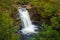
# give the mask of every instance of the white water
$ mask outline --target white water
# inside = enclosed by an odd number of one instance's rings
[[[33,25],[30,19],[29,13],[26,8],[20,8],[18,9],[20,18],[21,18],[22,24],[24,28],[22,28],[21,32],[24,34],[28,34],[35,33],[39,33],[34,30],[37,30],[37,26]]]

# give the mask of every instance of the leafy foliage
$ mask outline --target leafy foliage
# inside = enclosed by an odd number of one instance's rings
[[[35,9],[34,12],[35,10],[36,14],[42,15],[40,17],[43,21],[40,27],[42,27],[42,31],[39,32],[38,35],[36,35],[32,38],[29,40],[60,40],[60,0],[0,0],[0,40],[20,40],[20,36],[19,35],[15,33],[18,29],[19,27],[18,26],[14,26],[14,24],[13,24],[15,21],[16,20],[11,18],[11,14],[13,14],[18,13],[16,12],[17,10],[16,11],[17,7],[16,5],[19,3],[22,5],[25,4],[29,4],[33,6],[31,7]],[[50,23],[47,23],[47,19],[49,22]],[[14,16],[15,15],[13,15],[13,16]]]
[[[16,33],[16,32],[18,28],[18,27],[13,25],[13,21],[14,22],[12,18],[10,17],[10,13],[8,12],[4,13],[0,13],[1,14],[0,17],[1,18],[0,21],[0,40],[19,40],[16,38],[20,38],[19,37]]]

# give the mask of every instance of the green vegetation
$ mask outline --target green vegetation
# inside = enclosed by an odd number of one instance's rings
[[[16,20],[15,19],[15,15],[17,12],[17,7],[18,5],[16,4],[20,3],[20,5],[27,4],[33,5],[32,6],[32,8],[36,9],[33,11],[38,12],[35,14],[39,14],[41,19],[44,21],[41,23],[42,31],[39,32],[39,35],[35,35],[35,37],[30,39],[31,40],[60,40],[60,0],[0,0],[0,40],[20,40],[20,38],[19,34],[16,34],[16,32],[19,28],[18,25],[14,25],[14,24]],[[13,15],[13,16],[12,17],[12,15]],[[37,17],[37,19],[38,19],[38,18]]]
[[[12,18],[11,19],[10,14],[11,13],[7,12],[2,13],[4,12],[0,13],[0,19],[1,17],[0,22],[0,40],[17,40],[20,38],[19,37],[16,33],[16,32],[18,28],[18,27],[13,25],[13,21],[14,22]],[[18,38],[18,39],[17,39],[17,38]]]

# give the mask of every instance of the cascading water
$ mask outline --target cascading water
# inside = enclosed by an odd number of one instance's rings
[[[20,8],[18,9],[19,13],[19,17],[21,18],[22,24],[22,29],[19,31],[22,32],[22,39],[20,40],[28,40],[28,39],[32,34],[37,33],[39,33],[35,30],[38,30],[37,26],[33,25],[30,19],[29,13],[28,12],[26,8]]]

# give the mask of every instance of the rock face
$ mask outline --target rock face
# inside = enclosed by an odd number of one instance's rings
[[[35,8],[31,8],[30,10],[29,8],[29,11],[32,22],[35,22],[40,23],[41,22],[41,18],[40,14],[38,14]]]
[[[22,6],[28,8],[26,9],[31,9],[33,7],[29,4],[25,5]]]

